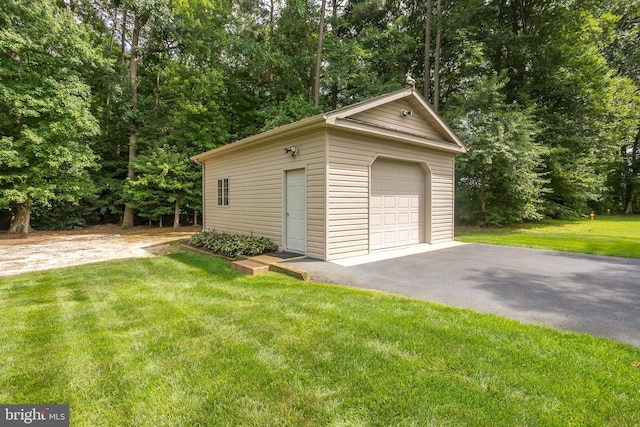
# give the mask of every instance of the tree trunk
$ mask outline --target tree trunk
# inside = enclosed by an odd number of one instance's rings
[[[440,70],[441,48],[442,24],[442,0],[437,0],[437,10],[436,15],[437,19],[436,24],[437,25],[436,32],[436,42],[434,66],[434,93],[433,106],[436,113],[437,113],[439,108],[440,88]]]
[[[123,14],[121,32],[121,39],[120,46],[121,48],[119,61],[120,65],[121,73],[124,69],[125,62],[126,42],[126,38],[127,20],[128,12],[125,10],[123,10]]]
[[[32,205],[30,200],[25,205],[21,206],[14,210],[12,216],[10,225],[9,230],[10,233],[25,233],[25,234],[30,232],[30,227],[31,207]]]
[[[120,40],[119,70],[122,75],[124,72],[125,66],[126,38],[126,27],[128,12],[125,8],[122,11],[122,20]],[[121,155],[122,146],[120,138],[116,139],[115,155],[118,159]],[[105,140],[107,140],[107,136],[105,134]],[[117,24],[114,22],[114,26]]]
[[[198,226],[198,211],[196,210],[194,210],[194,226]]]
[[[432,3],[432,0],[427,0],[427,10],[425,18],[425,35],[424,58],[424,90],[423,88],[424,97],[429,104],[430,102],[430,80],[431,76],[430,63],[430,54],[431,32]]]
[[[314,105],[319,105],[320,101],[320,75],[321,71],[322,49],[324,33],[324,21],[326,5],[326,0],[322,0],[321,4],[318,34],[318,40],[316,56],[316,62],[314,76],[314,90],[313,88],[314,96]]]
[[[118,8],[114,6],[114,10],[113,23],[112,30],[110,36],[108,51],[108,56],[110,59],[112,52],[115,41],[116,32],[118,20]]]
[[[627,214],[632,215],[633,213],[633,198],[634,190],[635,190],[633,181],[626,183],[625,194],[625,200],[624,213]]]
[[[483,214],[484,221],[484,225],[485,227],[489,225],[489,214],[486,207],[486,203],[485,196],[484,187],[482,186],[479,191],[479,200],[481,205],[481,209]]]
[[[133,179],[134,175],[133,166],[133,162],[135,158],[136,154],[137,126],[135,123],[132,123],[132,129],[129,134],[129,159],[127,175],[127,179]],[[128,204],[126,204],[123,215],[122,227],[125,228],[134,227],[134,215],[133,208]]]
[[[155,87],[155,101],[154,118],[158,119],[157,118],[159,106],[160,86],[160,82],[161,70],[159,66],[156,76]]]
[[[500,42],[496,43],[494,65],[494,69],[499,70],[503,69],[505,67],[504,62],[505,55],[504,50],[505,46],[501,40]],[[498,26],[502,32],[508,25],[508,21],[506,17],[506,0],[500,0],[498,8]]]
[[[109,82],[107,82],[107,86],[108,85],[104,111],[104,122],[103,126],[104,130],[104,140],[107,141],[109,140],[109,131],[110,109],[110,94],[111,86]],[[108,52],[108,57],[110,58],[112,53],[116,35],[116,31],[118,20],[118,9],[117,7],[114,9],[113,24],[112,30],[110,36]]]
[[[330,102],[331,106],[331,110],[337,109],[337,103],[338,99],[339,89],[337,81],[333,81],[331,88],[331,97]],[[337,13],[338,7],[338,0],[332,0],[332,18],[330,24],[333,31],[335,32],[338,25],[337,21],[338,17]]]
[[[314,81],[314,72],[315,64],[309,64],[309,75],[308,86],[305,87],[309,90],[310,99],[313,97]],[[307,26],[304,26],[303,31],[305,41],[306,45],[307,51],[311,56],[313,53],[313,48],[309,32]]]
[[[273,66],[273,62],[271,53],[273,52],[274,37],[275,15],[275,0],[270,0],[270,12],[269,35],[269,51],[270,53],[268,61],[268,77],[271,93],[273,94],[274,77]]]
[[[129,135],[129,158],[127,176],[128,180],[134,177],[133,163],[137,153],[136,149],[138,124],[135,115],[137,108],[137,88],[138,84],[137,79],[138,63],[140,58],[138,54],[140,32],[148,20],[148,16],[144,16],[136,15],[134,19],[134,26],[132,34],[131,53],[129,73],[131,88],[131,97],[132,109],[134,113],[131,124]],[[132,208],[128,203],[125,207],[122,226],[125,227],[132,227],[134,224],[134,213]]]
[[[180,205],[178,200],[175,201],[174,217],[173,228],[179,228],[180,226],[180,221],[179,217],[180,213]]]

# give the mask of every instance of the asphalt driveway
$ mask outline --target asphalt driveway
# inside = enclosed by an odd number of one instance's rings
[[[481,312],[498,314],[524,322],[549,325],[557,328],[607,337],[640,347],[640,260],[586,255],[485,245],[469,244],[415,255],[347,267],[307,258],[286,263],[308,272],[312,280],[383,291],[463,308],[470,308]]]

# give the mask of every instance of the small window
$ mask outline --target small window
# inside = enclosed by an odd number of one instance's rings
[[[218,206],[229,206],[229,178],[223,179],[218,179],[217,184],[218,182]]]

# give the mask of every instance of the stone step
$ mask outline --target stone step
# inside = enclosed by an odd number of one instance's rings
[[[269,271],[269,266],[264,264],[246,259],[248,260],[244,260],[236,261],[232,262],[232,268],[244,274],[253,275],[261,274]]]

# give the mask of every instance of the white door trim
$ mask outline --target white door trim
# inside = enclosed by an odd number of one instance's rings
[[[283,246],[282,250],[304,254],[307,253],[307,182],[307,173],[306,168],[297,168],[283,171]],[[292,187],[290,189],[290,184],[297,184],[298,188]]]

